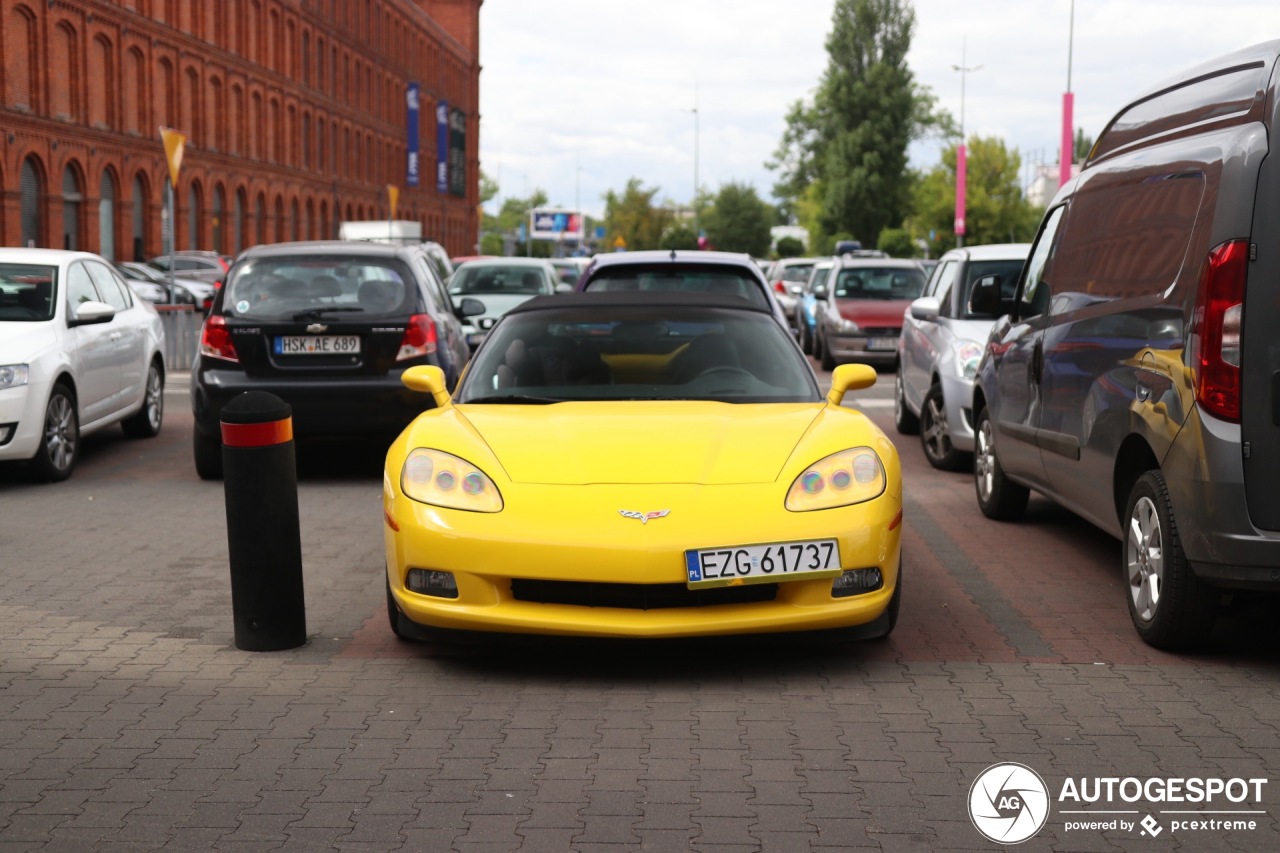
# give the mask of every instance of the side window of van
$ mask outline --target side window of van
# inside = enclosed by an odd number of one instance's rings
[[[1048,215],[1024,268],[1024,277],[1019,298],[1017,317],[1021,319],[1037,316],[1044,313],[1049,304],[1050,290],[1049,278],[1060,225],[1066,206],[1059,206]]]

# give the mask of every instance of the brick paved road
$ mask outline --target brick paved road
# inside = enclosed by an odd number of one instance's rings
[[[900,441],[907,477],[906,596],[898,629],[889,641],[836,645],[796,637],[653,643],[514,643],[476,649],[399,644],[386,629],[381,574],[380,453],[351,460],[351,448],[320,449],[306,458],[300,487],[309,643],[299,650],[262,655],[233,649],[222,488],[196,480],[190,459],[190,419],[182,394],[172,394],[163,435],[138,443],[111,434],[91,440],[81,467],[67,484],[36,487],[6,467],[0,474],[0,850],[152,850],[769,851],[998,849],[976,831],[966,811],[970,785],[993,762],[1018,761],[1043,775],[1054,797],[1068,776],[1268,778],[1261,802],[1213,806],[1259,812],[1253,832],[1174,831],[1162,809],[1204,809],[1204,805],[1121,804],[1131,822],[1152,814],[1163,822],[1156,838],[1119,830],[1068,831],[1060,803],[1026,850],[1275,850],[1280,778],[1280,711],[1275,622],[1245,608],[1223,621],[1210,652],[1193,657],[1157,653],[1138,642],[1127,621],[1116,565],[1117,543],[1046,502],[1034,500],[1026,524],[998,525],[979,516],[967,477],[932,472],[912,440]],[[871,390],[867,410],[888,429],[887,387]]]

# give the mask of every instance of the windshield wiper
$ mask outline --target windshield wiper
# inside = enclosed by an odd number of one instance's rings
[[[565,402],[562,398],[548,397],[529,395],[511,394],[513,395],[493,395],[466,400],[465,403],[523,404],[549,404]]]
[[[358,307],[330,306],[322,306],[298,312],[292,315],[292,320],[297,321],[320,319],[324,314],[334,312],[344,313],[351,312],[363,313],[365,309]]]

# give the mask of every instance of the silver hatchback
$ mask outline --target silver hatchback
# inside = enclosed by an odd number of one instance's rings
[[[974,440],[972,400],[974,377],[995,318],[969,311],[969,295],[975,281],[990,276],[998,276],[1001,292],[1011,297],[1031,245],[1027,244],[1001,244],[960,248],[944,253],[921,297],[912,302],[905,316],[898,347],[900,367],[896,379],[895,424],[899,433],[920,435],[923,452],[932,466],[953,471],[971,465]]]

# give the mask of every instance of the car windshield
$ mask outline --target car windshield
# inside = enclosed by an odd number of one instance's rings
[[[57,268],[53,266],[8,263],[0,265],[0,321],[34,322],[47,321],[53,318],[56,304],[55,297],[57,290]]]
[[[1024,263],[1022,259],[1005,260],[971,261],[967,267],[965,287],[961,302],[961,306],[968,306],[973,285],[977,280],[986,276],[995,275],[999,277],[1001,295],[1002,299],[1009,300],[1014,297],[1019,277]],[[966,318],[987,317],[987,315],[978,315],[966,314]]]
[[[840,270],[834,288],[834,295],[838,298],[869,300],[911,300],[920,296],[927,279],[920,268],[893,267],[857,267]]]
[[[547,280],[541,269],[523,265],[497,265],[472,262],[461,267],[455,271],[449,282],[450,293],[454,295],[515,294],[529,295],[546,294],[553,292],[547,285]]]
[[[811,369],[771,313],[701,306],[598,306],[592,305],[510,313],[494,328],[477,353],[458,392],[459,403],[551,403],[568,401],[651,400],[713,400],[732,403],[787,402],[814,402],[821,399]]]
[[[322,256],[314,255],[265,257],[246,260],[236,266],[227,284],[223,306],[225,313],[248,318],[320,318],[326,315],[404,313],[411,310],[413,289],[408,268],[398,260],[371,256]]]
[[[749,270],[741,267],[700,263],[685,265],[665,263],[653,265],[627,264],[600,267],[583,288],[588,291],[669,291],[702,292],[738,295],[761,307],[770,307],[763,285]]]
[[[789,282],[802,283],[808,280],[813,264],[798,264],[796,265],[789,265],[778,270],[778,276],[781,280]]]

